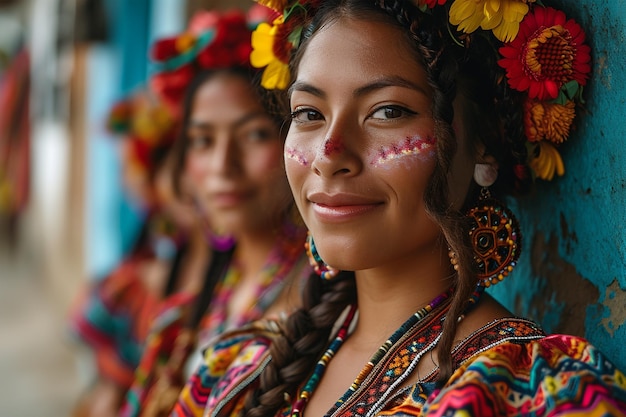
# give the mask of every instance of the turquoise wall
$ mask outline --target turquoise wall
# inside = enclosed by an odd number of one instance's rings
[[[516,313],[539,321],[547,331],[580,335],[585,337],[598,347],[622,369],[626,369],[626,105],[626,0],[614,0],[602,2],[595,0],[550,1],[580,23],[586,31],[593,56],[593,73],[585,92],[587,113],[577,112],[577,129],[561,149],[566,166],[566,176],[550,182],[539,182],[533,193],[512,204],[511,208],[517,213],[522,227],[523,251],[518,268],[506,281],[489,291]]]

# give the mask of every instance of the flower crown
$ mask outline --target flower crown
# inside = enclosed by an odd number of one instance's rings
[[[181,110],[181,103],[187,87],[196,74],[203,70],[250,66],[249,57],[252,49],[251,44],[251,37],[252,29],[261,21],[266,20],[271,11],[264,7],[252,8],[247,16],[239,10],[233,10],[221,14],[215,11],[201,11],[194,15],[186,31],[176,36],[162,39],[155,42],[152,47],[151,56],[155,63],[155,72],[150,81],[152,89],[164,99],[178,114]]]
[[[146,91],[141,91],[115,103],[110,110],[106,121],[108,130],[112,133],[121,137],[124,142],[124,162],[131,170],[139,175],[146,175],[155,169],[156,160],[155,156],[158,151],[167,149],[172,145],[176,137],[177,129],[177,123],[175,117],[164,103]]]
[[[423,13],[438,7],[447,7],[449,22],[465,38],[479,29],[491,33],[500,44],[498,65],[504,69],[509,88],[525,93],[524,111],[524,125],[529,157],[527,162],[537,178],[551,180],[555,174],[562,176],[564,172],[564,164],[556,147],[567,139],[575,114],[576,103],[582,103],[582,87],[586,84],[591,68],[590,48],[585,42],[585,33],[575,21],[567,18],[563,12],[542,5],[540,0],[412,0]],[[305,22],[321,4],[321,0],[256,0],[261,4],[271,8],[280,14],[271,24],[260,24],[252,35],[252,50],[250,61],[253,67],[264,68],[261,84],[267,89],[285,89],[290,81],[289,60],[292,50],[297,49]]]

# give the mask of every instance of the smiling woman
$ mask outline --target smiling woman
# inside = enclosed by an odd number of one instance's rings
[[[580,338],[568,335],[546,335],[536,323],[515,316],[483,291],[512,272],[521,249],[519,228],[513,214],[492,196],[523,191],[532,185],[531,168],[536,163],[534,136],[530,135],[528,105],[534,99],[549,107],[561,105],[535,93],[561,91],[566,102],[579,99],[579,87],[586,82],[589,52],[579,29],[557,12],[528,0],[479,1],[293,0],[262,2],[282,13],[272,24],[259,27],[251,62],[266,67],[262,83],[269,89],[287,87],[291,120],[284,151],[286,173],[297,206],[309,231],[307,246],[314,268],[322,278],[308,281],[302,307],[285,320],[261,322],[223,336],[205,352],[205,363],[192,375],[175,408],[174,415],[285,416],[357,416],[626,415],[626,378],[597,348]],[[544,89],[525,83],[510,59],[545,78]],[[527,18],[540,23],[541,36],[526,32]],[[515,58],[508,42],[516,42],[529,39]],[[567,96],[569,87],[577,93]]]

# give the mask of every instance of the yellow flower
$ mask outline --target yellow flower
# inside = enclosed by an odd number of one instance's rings
[[[258,3],[264,6],[272,9],[278,12],[282,13],[283,11],[287,6],[289,2],[290,1],[284,0],[256,0],[257,2]]]
[[[525,115],[524,120],[526,135],[531,142],[543,140],[548,140],[557,144],[561,143],[567,139],[571,125],[575,116],[575,105],[573,101],[568,101],[563,105],[556,103],[547,102],[529,99],[525,104]]]
[[[517,35],[520,23],[529,10],[528,4],[536,0],[455,0],[450,9],[450,21],[453,25],[457,25],[458,29],[466,33],[474,32],[479,27],[485,30],[492,30],[495,36],[501,41],[508,42],[514,39]]]
[[[561,156],[555,146],[546,141],[540,141],[535,149],[536,154],[532,156],[529,165],[540,179],[549,181],[553,179],[555,173],[559,176],[565,175],[564,165]]]
[[[289,65],[277,57],[274,51],[274,43],[280,26],[283,22],[282,17],[278,17],[271,25],[262,22],[253,33],[251,41],[253,50],[250,56],[250,60],[252,67],[261,68],[265,67],[260,84],[267,89],[284,89],[288,86],[290,79]]]

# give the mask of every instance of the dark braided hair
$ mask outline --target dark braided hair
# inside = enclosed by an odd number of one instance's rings
[[[354,273],[342,272],[329,282],[312,273],[303,292],[303,306],[292,314],[281,326],[281,335],[274,339],[270,348],[271,360],[261,375],[260,386],[255,393],[247,398],[243,414],[248,417],[273,416],[284,404],[285,393],[294,397],[298,386],[311,373],[312,365],[317,362],[321,353],[326,347],[332,328],[342,311],[356,300]]]
[[[427,211],[438,223],[448,246],[456,253],[459,268],[454,279],[455,290],[439,344],[439,382],[444,384],[456,368],[451,353],[457,328],[457,318],[461,316],[477,283],[477,277],[473,267],[473,253],[468,233],[469,227],[464,211],[478,197],[479,187],[473,182],[464,205],[460,210],[450,204],[448,178],[458,143],[451,125],[455,116],[453,105],[457,99],[461,105],[464,126],[475,152],[481,144],[486,153],[495,157],[499,164],[499,177],[493,188],[494,194],[522,191],[527,188],[531,176],[524,177],[525,144],[519,94],[511,91],[505,84],[503,71],[497,65],[497,49],[488,36],[476,36],[453,39],[448,22],[448,11],[443,6],[422,13],[412,2],[393,0],[331,0],[322,2],[310,21],[305,23],[300,46],[292,55],[292,80],[296,78],[299,63],[310,39],[327,23],[345,18],[376,19],[401,28],[416,60],[424,66],[433,93],[432,108],[437,140],[437,161],[424,196]],[[243,414],[249,417],[272,416],[284,405],[285,394],[294,396],[298,387],[311,372],[327,344],[330,330],[346,305],[356,299],[353,273],[342,275],[329,283],[322,283],[318,277],[312,277],[306,292],[303,308],[290,317],[271,348],[272,361],[262,373],[259,388],[248,399]]]

